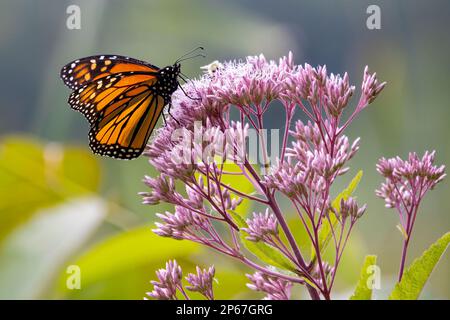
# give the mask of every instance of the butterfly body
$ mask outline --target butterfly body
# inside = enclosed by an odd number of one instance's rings
[[[158,78],[159,80],[157,86],[155,86],[156,93],[161,96],[164,100],[166,104],[170,104],[172,95],[177,89],[179,85],[178,78],[179,73],[180,75],[180,68],[181,70],[180,64],[173,64],[175,65],[165,67],[158,72]]]
[[[163,68],[159,68],[151,64],[128,57],[115,55],[99,55],[79,59],[69,63],[61,69],[61,77],[65,84],[73,90],[68,101],[72,108],[82,113],[87,119],[91,127],[89,134],[90,147],[94,153],[121,159],[130,159],[138,157],[143,151],[148,140],[165,106],[171,103],[171,97],[173,93],[179,86],[178,78],[180,73],[180,63]]]

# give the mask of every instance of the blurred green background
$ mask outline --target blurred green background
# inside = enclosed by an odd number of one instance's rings
[[[396,227],[398,217],[373,195],[381,180],[375,171],[375,162],[382,156],[406,156],[409,151],[437,150],[437,163],[449,165],[450,73],[450,43],[448,33],[450,26],[450,1],[312,1],[284,0],[176,1],[160,0],[108,1],[0,0],[0,298],[140,299],[152,288],[148,281],[155,278],[154,271],[170,258],[176,258],[188,273],[196,262],[204,266],[215,263],[219,282],[215,290],[218,298],[261,298],[245,287],[244,267],[194,244],[157,237],[149,232],[156,213],[171,208],[143,206],[137,192],[147,190],[141,180],[145,174],[155,175],[144,157],[130,162],[99,158],[91,154],[87,145],[87,122],[65,103],[70,92],[59,79],[59,68],[73,59],[94,54],[122,54],[145,60],[159,66],[165,66],[193,47],[203,44],[209,56],[204,60],[192,60],[184,63],[183,71],[192,77],[199,75],[201,66],[213,61],[263,53],[269,58],[277,58],[293,50],[296,63],[326,64],[331,73],[349,72],[351,81],[358,89],[366,63],[388,85],[373,105],[362,113],[347,132],[351,138],[362,137],[361,150],[351,164],[353,170],[336,185],[336,191],[344,186],[360,168],[365,173],[357,194],[359,202],[368,204],[368,210],[357,226],[343,259],[334,293],[334,298],[347,298],[354,287],[365,254],[377,254],[382,274],[382,288],[374,293],[381,298],[386,297],[395,280],[401,247],[401,236]],[[447,179],[428,195],[422,205],[409,252],[409,262],[450,228],[450,185]],[[431,277],[421,298],[450,298],[450,260],[448,252]],[[81,7],[81,30],[67,30],[66,25],[66,8],[73,3]],[[372,3],[381,7],[381,30],[368,30],[366,9]],[[66,289],[67,268],[70,264],[81,267],[81,290]],[[285,116],[271,119],[270,127],[280,127]]]

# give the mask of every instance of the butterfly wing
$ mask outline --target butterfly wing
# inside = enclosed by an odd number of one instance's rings
[[[143,72],[157,72],[159,68],[143,61],[124,56],[116,55],[98,55],[87,57],[73,61],[67,64],[61,69],[60,76],[66,85],[73,90],[78,89],[90,82],[109,76],[121,73],[128,73],[132,72],[136,73]]]
[[[112,75],[108,75],[87,83],[72,92],[68,101],[71,107],[84,115],[92,126],[105,115],[103,114],[112,108],[118,108],[119,103],[116,102],[122,101],[121,106],[126,106],[128,101],[133,95],[137,95],[152,88],[157,82],[156,74],[150,73],[139,74],[126,72]]]
[[[140,155],[144,150],[146,143],[154,128],[165,105],[162,97],[153,94],[152,90],[145,90],[133,96],[132,91],[141,91],[140,87],[125,93],[122,99],[115,101],[106,109],[103,117],[91,129],[89,133],[90,146],[94,153],[122,159],[131,159]]]
[[[155,87],[158,82],[158,68],[138,60],[121,56],[108,56],[94,56],[81,59],[68,64],[61,70],[61,77],[65,84],[74,89],[69,98],[69,103],[71,107],[85,115],[91,126],[89,136],[90,146],[94,153],[124,159],[130,159],[139,156],[144,149],[147,141],[165,105],[165,101]]]

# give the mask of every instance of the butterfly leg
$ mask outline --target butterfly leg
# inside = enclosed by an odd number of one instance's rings
[[[182,86],[180,85],[178,85],[178,86],[185,95],[187,97],[192,100],[196,100],[200,101],[202,99],[200,98],[196,98],[192,97],[186,93],[186,92]],[[183,81],[187,82],[181,75],[180,77]]]
[[[172,108],[172,103],[170,103],[168,104],[168,108],[167,112],[170,116],[171,118],[175,120],[178,125],[180,125],[180,123],[170,112],[171,106]],[[166,124],[166,119],[164,113],[161,115],[163,115],[163,119],[165,124]]]
[[[163,119],[164,125],[165,127],[167,123],[166,118],[164,114],[164,112],[161,113]]]

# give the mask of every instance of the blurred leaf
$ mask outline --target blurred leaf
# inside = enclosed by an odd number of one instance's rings
[[[450,232],[445,234],[427,249],[422,255],[422,256],[415,260],[404,273],[401,281],[397,283],[389,298],[392,300],[417,300],[422,290],[436,265],[446,250],[450,242]]]
[[[0,299],[28,299],[39,298],[44,292],[56,273],[75,250],[79,248],[99,225],[105,216],[105,204],[97,198],[87,198],[74,200],[59,206],[47,209],[35,214],[31,220],[17,229],[6,238],[0,249]]]
[[[373,255],[367,255],[365,259],[363,266],[361,270],[360,277],[357,285],[353,294],[350,298],[350,300],[372,300],[372,288],[368,286],[368,281],[371,274],[368,270],[369,266],[376,265],[377,256]]]
[[[8,137],[3,139],[0,145],[0,200],[0,239],[17,226],[28,219],[37,209],[47,207],[64,201],[69,198],[92,194],[97,191],[99,184],[99,165],[95,158],[87,152],[80,149],[70,147],[64,148],[56,144],[43,145],[30,139],[15,137]]]
[[[141,157],[135,160],[131,163],[127,161],[112,161],[103,156],[101,163],[103,171],[102,180],[103,185],[107,186],[107,196],[110,201],[128,209],[133,213],[133,219],[140,218],[153,221],[155,218],[155,212],[173,211],[173,205],[162,202],[156,205],[149,206],[142,204],[142,198],[138,192],[148,191],[148,187],[141,181],[145,175],[156,177],[159,173],[155,168],[149,164],[147,157]]]
[[[213,281],[213,286],[215,299],[223,300],[224,299],[239,299],[239,295],[247,295],[247,299],[249,299],[249,295],[253,294],[252,290],[248,289],[246,285],[249,281],[244,272],[236,268],[231,268],[227,265],[225,269],[221,264],[218,269],[216,265],[216,273],[215,278],[217,279],[217,283]]]
[[[296,271],[296,269],[292,262],[281,253],[273,247],[265,243],[260,241],[256,242],[251,241],[247,239],[248,233],[242,230],[242,228],[247,228],[248,226],[246,222],[236,212],[232,212],[232,215],[240,229],[240,237],[242,242],[247,249],[258,258],[262,261],[270,265],[294,272]]]
[[[321,251],[325,250],[332,236],[332,228],[334,228],[337,222],[337,220],[334,214],[329,214],[330,220],[328,222],[328,219],[323,219],[321,227],[319,231],[319,246]],[[357,187],[361,179],[363,174],[361,169],[352,180],[346,189],[345,189],[333,200],[332,205],[336,212],[339,212],[340,204],[342,199],[346,200],[353,194]],[[311,251],[311,260],[315,259],[315,251],[313,248]],[[331,227],[330,222],[331,221],[332,226]]]
[[[78,298],[130,298],[134,299],[143,297],[144,291],[137,292],[129,285],[139,285],[150,288],[149,281],[155,277],[154,270],[163,266],[168,259],[185,259],[190,255],[199,251],[199,245],[193,242],[181,241],[160,237],[151,232],[150,227],[145,226],[111,237],[96,245],[78,259],[72,263],[78,265],[81,271],[81,292],[72,292],[66,288],[66,273],[61,274],[59,285],[60,294],[76,295]],[[140,296],[131,296],[120,290],[115,292],[108,293],[104,288],[127,288]],[[115,294],[113,297],[107,294]]]

